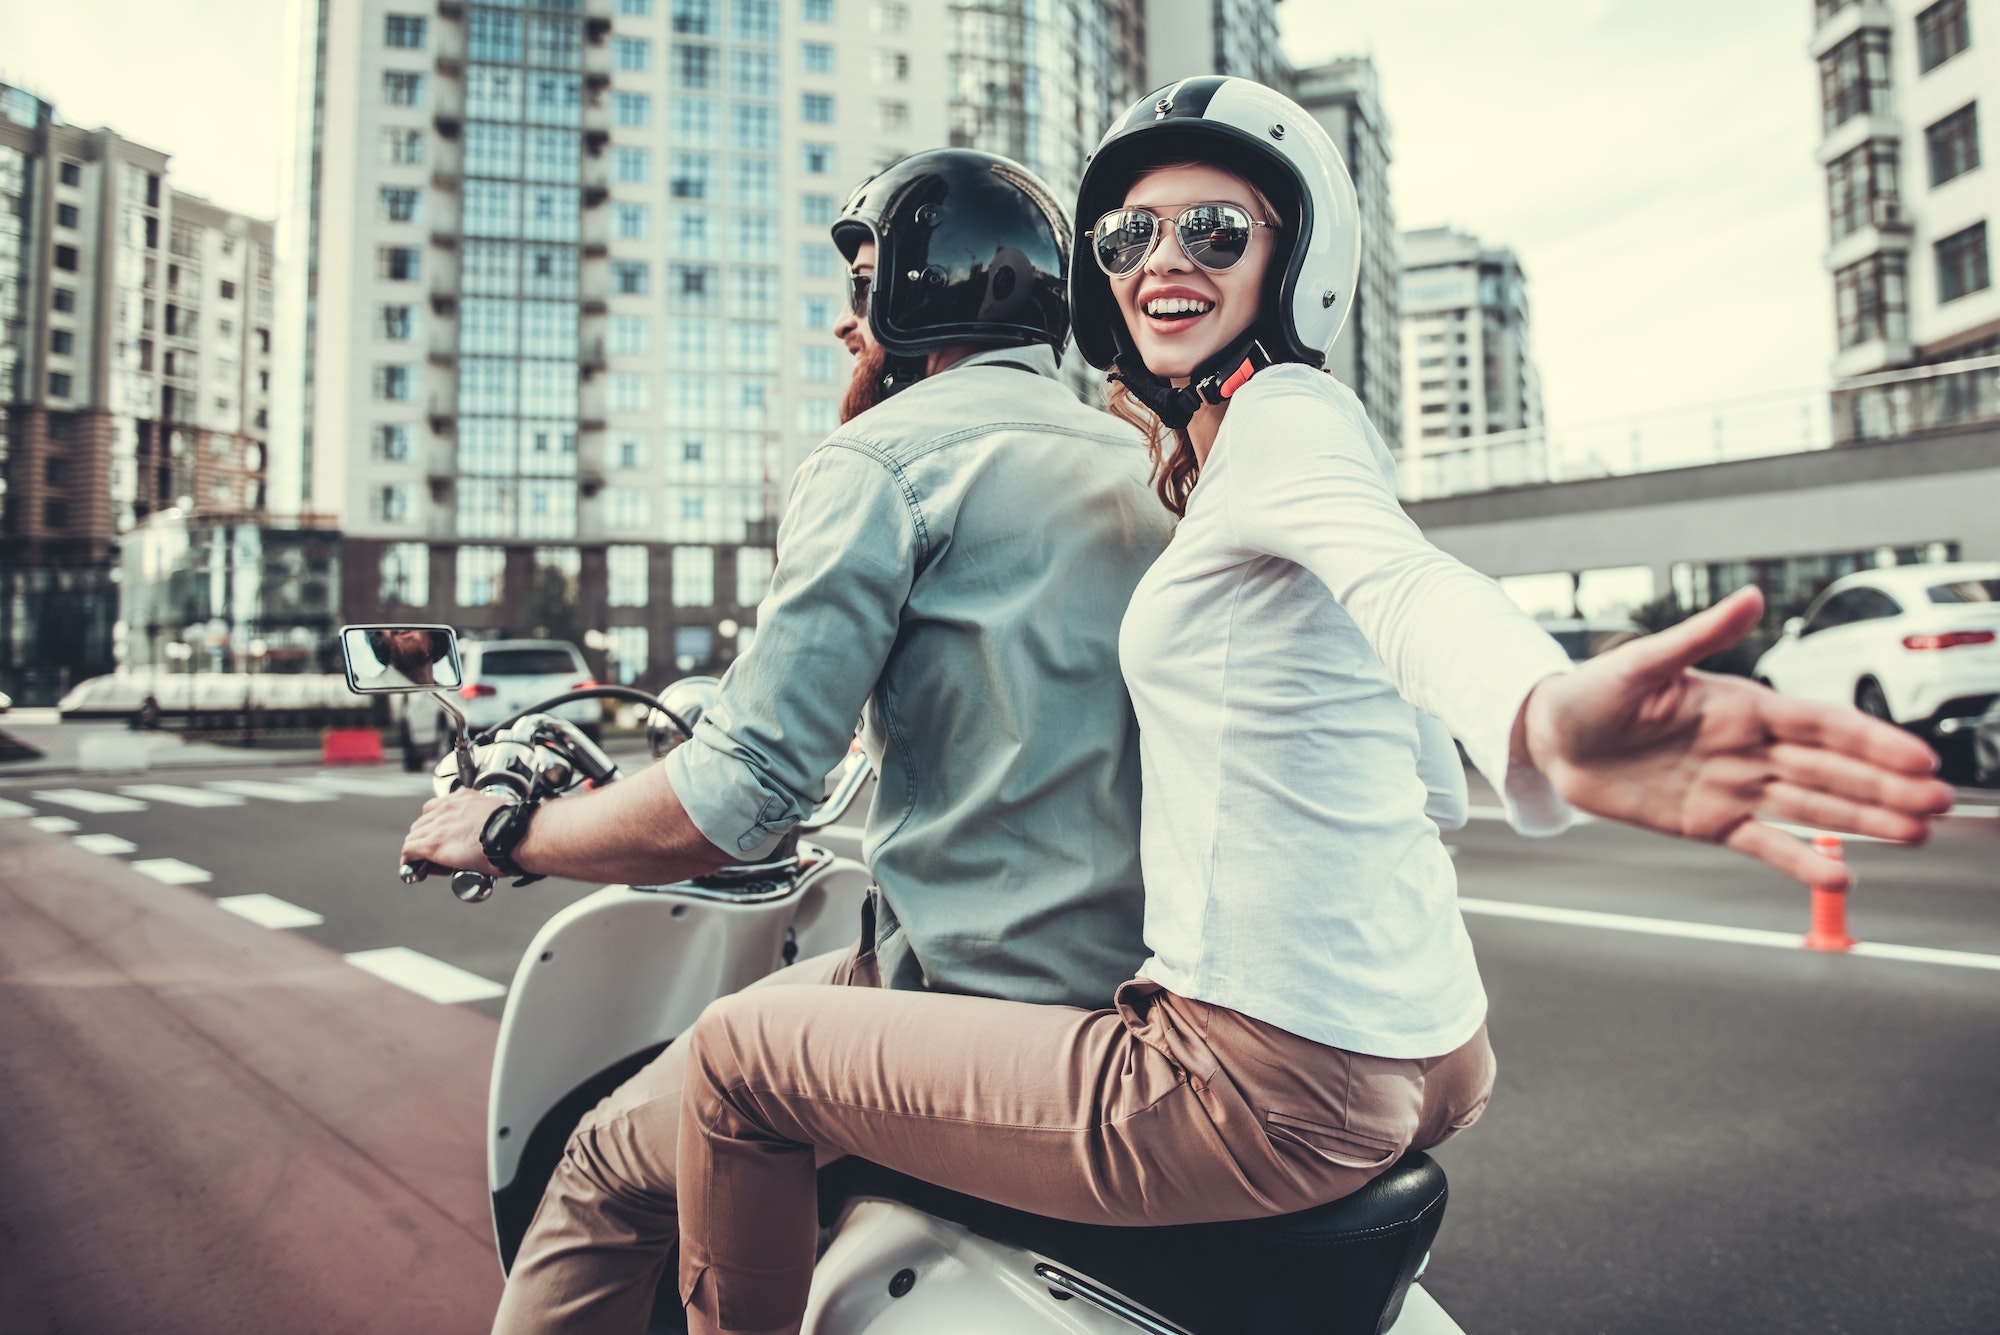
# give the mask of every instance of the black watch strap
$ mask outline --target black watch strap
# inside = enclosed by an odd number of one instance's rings
[[[482,851],[489,862],[504,875],[520,877],[528,874],[513,859],[512,854],[526,835],[535,808],[523,803],[511,802],[492,812],[482,829],[480,840]]]

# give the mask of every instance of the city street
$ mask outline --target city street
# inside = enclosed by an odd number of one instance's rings
[[[1592,823],[1550,842],[1520,839],[1488,808],[1450,840],[1492,1004],[1491,1030],[1502,1061],[1499,1092],[1484,1122],[1439,1154],[1453,1176],[1453,1204],[1425,1283],[1469,1332],[1992,1330],[2000,1310],[2000,1124],[2000,824],[1994,795],[1972,792],[1925,850],[1849,843],[1858,878],[1849,925],[1862,941],[1917,948],[1908,959],[1815,955],[1788,944],[1806,926],[1807,893],[1729,854]],[[393,769],[258,765],[141,774],[0,776],[0,822],[11,850],[70,844],[123,883],[149,876],[154,899],[201,895],[273,933],[314,943],[400,987],[355,984],[357,1003],[395,1009],[400,1026],[446,1025],[458,1045],[490,1043],[491,1024],[466,1012],[498,1015],[515,961],[540,922],[591,887],[553,881],[463,906],[438,882],[405,889],[394,877],[396,843],[427,785]],[[462,1140],[457,1200],[478,1195],[476,1105],[459,1098],[463,1126],[425,1128],[429,1140]],[[376,1090],[386,1108],[423,1106],[424,1089]],[[854,853],[857,829],[835,826],[826,842]],[[22,1224],[0,1203],[0,1237]],[[31,861],[9,855],[0,882]],[[410,990],[431,1000],[408,1011]]]

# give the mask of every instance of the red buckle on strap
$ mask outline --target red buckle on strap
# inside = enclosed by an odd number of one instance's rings
[[[1227,399],[1240,389],[1255,373],[1257,369],[1251,360],[1246,358],[1243,364],[1219,387],[1222,398]]]

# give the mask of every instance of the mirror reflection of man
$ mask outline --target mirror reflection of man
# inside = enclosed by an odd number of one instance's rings
[[[433,801],[405,839],[403,857],[455,868],[529,871],[595,881],[659,884],[766,856],[822,796],[826,775],[846,753],[857,716],[880,775],[864,840],[876,882],[857,948],[793,966],[766,981],[924,988],[1044,1003],[1101,1006],[1141,962],[1137,733],[1117,660],[1117,631],[1133,587],[1166,544],[1170,517],[1150,493],[1144,443],[1118,420],[1080,403],[1056,374],[1067,331],[1068,221],[1043,185],[1018,165],[989,154],[948,148],[910,156],[861,186],[833,227],[857,300],[834,331],[857,357],[839,428],[796,474],[754,646],[734,663],[692,737],[658,764],[596,793],[544,805],[511,849],[494,798],[461,792]],[[677,1236],[672,1160],[685,1055],[674,1045],[581,1123],[522,1244],[497,1323],[498,1330],[641,1329]],[[991,274],[1003,254],[1018,286],[996,301]]]
[[[450,686],[456,682],[438,680],[438,665],[448,659],[451,648],[451,637],[441,631],[421,628],[402,627],[376,629],[366,632],[367,645],[382,670],[379,676],[400,678],[400,682],[382,681],[378,685],[405,684],[420,687]]]

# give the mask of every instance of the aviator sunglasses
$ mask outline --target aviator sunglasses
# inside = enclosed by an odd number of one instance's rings
[[[1122,208],[1105,213],[1092,230],[1092,250],[1101,269],[1114,279],[1130,275],[1149,259],[1162,234],[1161,223],[1173,223],[1181,249],[1190,261],[1205,270],[1218,273],[1232,268],[1245,256],[1255,228],[1276,228],[1277,224],[1253,219],[1246,209],[1234,204],[1220,202],[1192,204],[1168,220],[1142,208]]]

